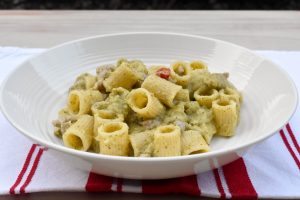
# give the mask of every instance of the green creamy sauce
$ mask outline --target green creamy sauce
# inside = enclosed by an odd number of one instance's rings
[[[209,71],[205,70],[197,70],[192,73],[191,76],[188,86],[188,90],[189,89],[191,94],[192,94],[197,90],[201,91],[199,92],[201,93],[206,91],[210,89],[217,89],[217,90],[228,87],[234,89],[235,89],[234,85],[227,80],[228,74],[226,73],[210,73]]]
[[[201,124],[211,123],[213,118],[211,110],[201,106],[195,101],[189,102],[181,102],[171,108],[167,109],[164,113],[157,117],[153,119],[144,120],[144,119],[140,117],[136,114],[132,112],[129,115],[127,122],[129,125],[130,133],[136,133],[141,132],[147,130],[155,129],[157,126],[162,125],[174,124],[175,125],[180,126],[179,124],[184,125],[183,130],[194,130],[193,126],[197,127],[198,131],[200,127],[206,128]]]
[[[187,122],[188,118],[188,117],[184,111],[185,111],[184,107],[184,103],[182,102],[178,103],[180,104],[174,106],[174,107],[167,110],[165,114],[162,118],[163,118],[163,122],[166,124],[171,124],[176,122],[177,121]]]
[[[70,88],[69,90],[72,91],[70,90],[80,89],[78,90],[83,90],[88,89],[87,86],[86,78],[88,77],[95,78],[94,76],[88,73],[84,73],[82,74],[76,78],[76,79],[74,83]]]
[[[199,125],[199,126],[203,123],[207,123],[211,121],[213,118],[212,111],[209,109],[205,107],[201,106],[195,101],[190,101],[185,104],[185,112],[187,113],[188,117],[188,123],[192,125]]]
[[[126,98],[129,92],[129,91],[123,88],[114,88],[106,100],[109,104],[108,109],[112,110],[114,112],[119,114],[123,114],[125,118],[128,115],[129,111],[129,107],[126,101]]]

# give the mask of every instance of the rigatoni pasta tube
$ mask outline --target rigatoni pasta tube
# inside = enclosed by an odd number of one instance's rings
[[[154,75],[149,75],[144,81],[141,87],[146,89],[155,95],[161,102],[170,107],[174,106],[174,99],[176,95],[182,88],[181,86],[177,85],[159,77],[153,74]]]
[[[130,140],[133,150],[135,158],[136,157],[150,157],[152,156],[153,148],[153,132],[152,130],[148,130],[146,131],[140,132],[138,133],[130,134]]]
[[[111,73],[110,76],[103,81],[103,84],[107,92],[111,92],[113,88],[123,87],[124,88],[130,90],[133,86],[139,79],[139,77],[137,73],[132,69],[129,66],[128,68],[128,63],[123,63]]]
[[[95,85],[96,81],[96,77],[92,75],[88,74],[85,74],[82,78],[83,82],[84,80],[85,87],[86,89],[90,89],[91,88]]]
[[[94,116],[94,135],[97,136],[98,134],[98,128],[103,124],[109,122],[120,122],[124,121],[124,116],[122,114],[118,114],[110,110],[106,110],[108,109],[104,110],[99,110]]]
[[[131,109],[135,112],[140,116],[144,118],[153,118],[160,114],[164,111],[164,107],[156,97],[151,93],[147,90],[143,88],[139,88],[131,91],[128,96],[127,102]]]
[[[71,125],[63,135],[63,141],[65,145],[66,146],[75,149],[83,151],[87,151],[91,145],[93,137],[93,117],[88,115],[83,115],[79,117],[79,119],[72,125]]]
[[[190,66],[192,70],[206,70],[208,69],[206,64],[202,61],[198,60],[196,60],[191,62],[190,61]]]
[[[212,138],[217,131],[214,123],[213,122],[213,121],[210,122],[201,124],[200,126],[201,134],[205,140],[207,144],[210,144]]]
[[[206,108],[211,108],[212,104],[212,102],[216,100],[217,98],[218,100],[219,95],[218,91],[215,89],[211,89],[209,90],[201,93],[201,91],[200,90],[196,90],[194,93],[194,97],[199,104],[199,105],[204,106],[208,107]]]
[[[238,119],[236,102],[232,100],[225,100],[223,101],[219,100],[215,100],[212,105],[212,109],[214,117],[215,124],[217,129],[217,134],[223,136],[230,136],[234,135],[235,128],[237,125],[237,121]]]
[[[154,147],[153,156],[158,157],[176,156],[180,156],[181,154],[181,138],[180,140],[181,135],[180,128],[179,126],[169,125],[164,125],[166,126],[161,126],[156,129],[154,133],[154,142],[153,140]]]
[[[109,107],[110,103],[106,101],[99,101],[101,102],[96,102],[91,106],[91,110],[93,114],[94,115],[95,115],[100,111],[107,109]]]
[[[194,153],[198,153],[205,152],[209,151],[209,148],[206,142],[203,138],[200,132],[195,130],[187,130],[189,131],[184,131],[181,135],[181,154],[184,155],[188,155]]]
[[[220,93],[220,100],[223,101],[227,101],[232,100],[236,102],[237,110],[238,121],[239,121],[240,111],[240,109],[242,101],[242,97],[240,93],[240,92],[233,88],[226,87],[225,89],[220,90],[219,95]]]
[[[209,89],[211,89],[210,88],[207,83],[207,79],[209,79],[210,75],[209,71],[205,70],[196,70],[192,71],[190,79],[188,83],[188,88],[192,96],[197,89],[201,93]]]
[[[182,61],[178,61],[176,62],[171,64],[171,78],[175,80],[177,84],[184,86],[186,86],[190,77],[191,73],[191,69],[188,63]]]
[[[189,92],[189,90],[187,89],[182,89],[176,94],[175,99],[175,100],[179,101],[188,102],[190,101]]]
[[[69,91],[73,90],[80,89],[86,90],[91,88],[95,85],[96,81],[96,77],[88,73],[83,73],[85,74],[82,74],[78,77],[77,77],[75,82],[74,83],[71,87]]]
[[[110,122],[120,122],[124,121],[124,116],[121,114],[114,113],[113,111],[105,109],[101,110],[98,110],[96,114],[94,114],[94,126],[92,147],[95,152],[99,153],[100,151],[99,141],[98,141],[95,139],[98,135],[98,128],[105,123]]]
[[[210,142],[212,138],[217,131],[215,125],[213,121],[211,121],[206,123],[202,123],[199,125],[188,125],[188,129],[192,130],[199,131],[206,142],[208,144],[210,144]]]
[[[104,100],[103,99],[103,94],[96,90],[74,90],[70,92],[68,98],[68,106],[67,104],[70,113],[74,115],[81,115],[90,113],[91,109],[91,107],[95,102]]]
[[[129,146],[130,142],[129,141],[128,130],[128,126],[126,123],[120,122],[108,122],[99,127],[98,131],[98,135],[96,138],[100,143],[100,153],[103,154],[109,155],[124,156],[128,156],[129,150]]]
[[[227,87],[225,89],[221,89],[219,93],[220,95],[220,99],[224,101],[229,100],[233,100],[238,104],[240,104],[242,100],[241,97],[240,93],[235,89]]]

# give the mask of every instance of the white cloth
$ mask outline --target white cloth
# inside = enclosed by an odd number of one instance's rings
[[[13,194],[46,191],[109,191],[155,193],[180,192],[197,195],[216,197],[224,197],[228,198],[232,197],[245,198],[249,197],[270,198],[300,198],[300,150],[299,146],[300,140],[300,107],[298,107],[296,112],[290,121],[288,126],[284,127],[281,132],[275,135],[250,149],[240,160],[219,169],[207,172],[186,178],[173,179],[170,181],[161,181],[156,185],[149,181],[144,181],[126,180],[94,175],[88,172],[82,171],[74,168],[66,162],[60,154],[51,150],[45,150],[41,147],[35,145],[12,127],[0,112],[0,158],[0,194]],[[25,49],[13,47],[0,47],[0,84],[10,71],[14,69],[18,64],[31,56],[43,51],[43,49]],[[288,72],[295,82],[300,94],[300,52],[258,51],[259,54],[269,58],[282,67]],[[228,168],[236,170],[233,174]],[[151,191],[155,187],[155,192]]]

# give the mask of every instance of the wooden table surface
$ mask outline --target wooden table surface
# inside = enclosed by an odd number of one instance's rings
[[[251,49],[268,50],[300,50],[300,12],[294,11],[0,11],[0,46],[40,47],[45,48],[53,46],[63,42],[94,35],[123,32],[147,31],[174,32],[193,34],[211,37],[235,43]],[[78,193],[37,193],[23,196],[21,198],[33,200],[37,199],[41,200],[46,199],[85,199],[140,199],[144,200],[161,199],[199,199],[199,198],[183,195],[161,195],[157,196],[153,195],[109,193],[100,194]],[[19,198],[19,196],[0,196],[0,199],[14,199]]]
[[[300,50],[300,12],[296,11],[200,11],[0,11],[0,46],[44,47],[50,47],[60,43],[84,37],[95,35],[111,33],[141,31],[154,31],[175,32],[193,34],[211,37],[232,42],[253,49],[292,50]]]

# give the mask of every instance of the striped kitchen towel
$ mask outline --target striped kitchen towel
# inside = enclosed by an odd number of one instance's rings
[[[300,198],[300,108],[296,112],[288,124],[272,137],[253,147],[241,158],[221,168],[203,173],[185,177],[162,180],[132,180],[103,176],[73,168],[64,158],[63,154],[34,144],[12,127],[0,112],[0,194],[14,194],[47,191],[77,191],[100,192],[112,191],[119,192],[131,192],[152,194],[173,193],[184,193],[192,195],[223,198]],[[0,47],[0,83],[7,74],[19,63],[31,56],[44,50],[41,49],[27,49],[7,47]],[[299,92],[300,86],[300,52],[259,51],[258,53],[269,58],[283,67],[295,81]]]

